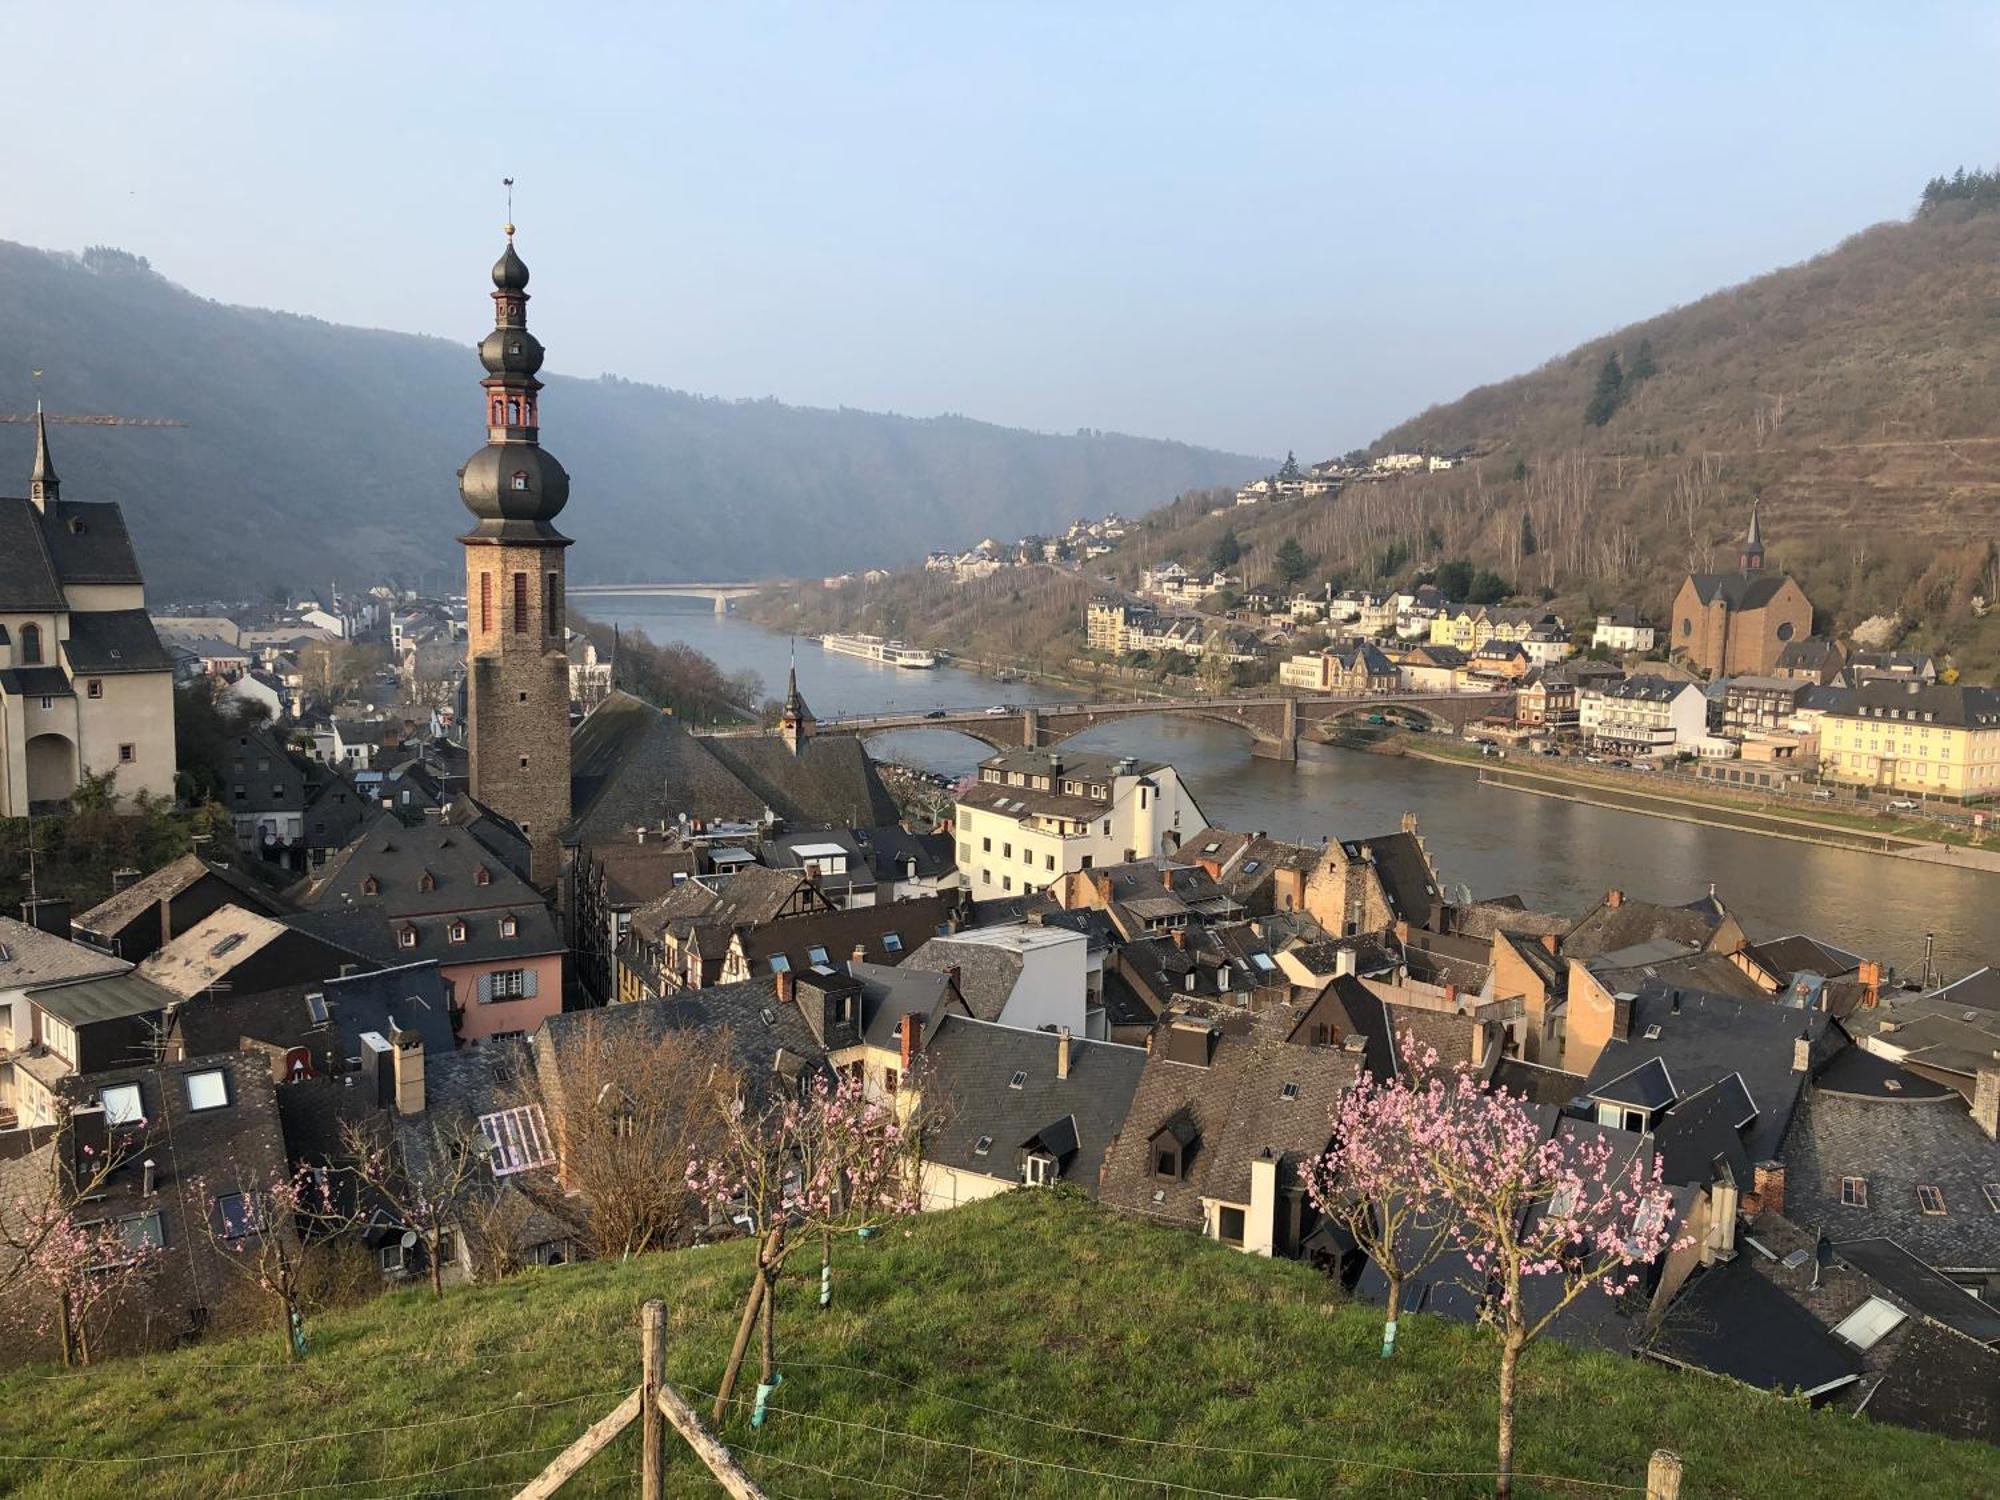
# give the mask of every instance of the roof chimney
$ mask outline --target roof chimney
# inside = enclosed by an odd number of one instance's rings
[[[392,1032],[393,1052],[391,1060],[396,1113],[407,1115],[423,1113],[426,1107],[425,1060],[421,1035],[414,1030],[396,1030]]]
[[[850,959],[851,964],[863,963],[867,961],[867,951],[865,942],[857,941],[853,948]]]
[[[1452,1009],[1454,1013],[1458,1010],[1459,989],[1456,983],[1448,981],[1444,988],[1444,998],[1446,1005]]]
[[[20,907],[22,922],[39,931],[68,940],[72,936],[70,919],[71,903],[66,898],[42,897],[24,900]]]
[[[1878,960],[1869,959],[1861,961],[1857,971],[1857,978],[1863,990],[1863,1004],[1871,1008],[1879,1005],[1882,979],[1882,967]]]
[[[1066,1081],[1070,1075],[1071,1059],[1071,1033],[1069,1027],[1061,1027],[1058,1033],[1057,1064],[1057,1079]]]
[[[1795,1040],[1794,1045],[1792,1068],[1794,1072],[1806,1072],[1810,1071],[1811,1055],[1811,1038],[1809,1030],[1803,1030]]]
[[[122,892],[142,878],[141,871],[128,867],[113,870],[111,877],[112,890],[114,894]]]
[[[1611,909],[1621,908],[1624,902],[1624,894],[1622,890],[1613,887],[1607,893],[1604,904]]]
[[[1621,1041],[1629,1040],[1630,1035],[1635,996],[1629,993],[1623,993],[1613,996],[1613,1007],[1612,1038]]]
[[[899,1020],[899,1051],[901,1072],[906,1077],[914,1060],[921,1050],[923,1019],[914,1012],[904,1014]]]
[[[788,969],[775,974],[775,983],[777,999],[782,1004],[789,1004],[794,1000],[795,977]]]
[[[1980,1067],[1976,1075],[1972,1104],[1972,1114],[1975,1122],[1990,1139],[2000,1139],[2000,1064],[1989,1061]]]
[[[1186,945],[1186,930],[1184,926],[1173,928],[1171,934],[1174,946],[1178,950],[1185,951]]]
[[[945,974],[951,988],[962,995],[961,981],[962,977],[962,970],[960,964],[954,963],[946,967]]]
[[[1767,1160],[1756,1163],[1753,1168],[1753,1194],[1756,1199],[1755,1212],[1768,1211],[1782,1216],[1785,1206],[1785,1167],[1781,1161]]]
[[[1161,884],[1164,889],[1171,890],[1173,883],[1173,867],[1163,863],[1160,869]]]

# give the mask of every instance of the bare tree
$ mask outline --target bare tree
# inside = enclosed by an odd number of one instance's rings
[[[428,1116],[418,1121],[376,1121],[346,1125],[342,1133],[345,1151],[354,1164],[352,1170],[365,1196],[372,1195],[402,1230],[417,1237],[434,1295],[442,1298],[443,1249],[461,1227],[491,1177],[489,1166],[491,1143],[468,1121]]]
[[[274,1170],[267,1178],[238,1179],[234,1188],[219,1197],[208,1184],[196,1179],[189,1189],[194,1201],[227,1204],[204,1219],[204,1228],[221,1261],[271,1304],[278,1317],[288,1359],[303,1359],[306,1346],[305,1322],[313,1258],[321,1247],[361,1222],[358,1210],[342,1204],[333,1187],[333,1174],[304,1165],[292,1174]]]
[[[588,1247],[594,1259],[619,1259],[684,1243],[695,1227],[699,1208],[686,1180],[688,1162],[714,1154],[724,1138],[724,1122],[709,1102],[718,1088],[733,1095],[740,1083],[730,1058],[728,1033],[685,1028],[644,1035],[629,1027],[610,1028],[592,1017],[565,1048],[561,1095],[552,1100],[551,1126],[560,1149],[560,1174],[566,1187],[580,1196],[586,1209]]]

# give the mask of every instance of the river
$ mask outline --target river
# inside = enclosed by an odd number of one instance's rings
[[[1804,931],[1914,973],[1927,931],[1935,933],[1937,962],[1951,975],[2000,959],[2000,877],[1654,818],[1481,785],[1467,768],[1303,745],[1296,766],[1253,757],[1247,736],[1221,725],[1164,717],[1123,720],[1077,737],[1076,746],[1173,762],[1213,823],[1301,841],[1366,836],[1396,829],[1403,811],[1417,812],[1429,848],[1449,888],[1464,886],[1480,897],[1516,893],[1530,906],[1578,914],[1614,886],[1642,899],[1679,903],[1703,895],[1712,881],[1754,938]],[[800,640],[795,649],[801,693],[819,717],[1072,699],[1075,693],[1018,683],[1001,683],[958,669],[915,671],[880,666]],[[781,691],[791,653],[787,639],[734,616],[716,616],[700,601],[598,595],[581,606],[592,616],[701,649],[728,671],[754,670],[772,693]],[[987,751],[981,744],[951,731],[885,733],[870,742],[875,755],[947,774],[963,774]]]

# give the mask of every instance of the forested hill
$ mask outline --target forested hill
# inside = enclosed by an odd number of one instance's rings
[[[481,441],[474,341],[484,330],[472,307],[463,344],[221,304],[188,293],[121,251],[63,255],[0,242],[0,340],[13,354],[0,370],[0,410],[32,410],[31,367],[44,367],[51,410],[179,419],[185,428],[66,426],[51,430],[67,496],[123,501],[155,598],[257,595],[277,584],[447,577],[458,568],[452,539],[465,525],[454,473]],[[575,478],[563,525],[576,539],[571,576],[583,581],[819,574],[918,557],[929,547],[1025,533],[1114,509],[1137,513],[1192,486],[1238,482],[1270,468],[1269,460],[1111,434],[1045,435],[954,417],[921,418],[710,399],[608,377],[586,381],[551,375],[544,408],[548,442]],[[0,493],[25,493],[32,429],[0,425]]]
[[[1461,561],[1505,596],[1550,600],[1574,615],[1627,602],[1662,615],[1687,570],[1731,565],[1754,498],[1760,496],[1771,565],[1797,574],[1815,604],[1819,628],[1844,631],[1877,616],[1887,638],[1953,653],[1967,671],[2000,670],[2000,337],[2000,178],[1984,173],[1932,183],[1912,219],[1873,226],[1812,260],[1759,277],[1580,346],[1526,375],[1474,390],[1386,432],[1369,451],[1458,455],[1452,469],[1349,484],[1336,495],[1211,512],[1228,496],[1192,495],[1144,519],[1113,564],[1128,578],[1147,562],[1231,557],[1247,585],[1400,583]]]

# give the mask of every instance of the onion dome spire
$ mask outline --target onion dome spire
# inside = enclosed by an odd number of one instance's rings
[[[538,397],[543,385],[536,377],[546,354],[525,323],[529,270],[514,246],[514,224],[506,224],[507,242],[492,271],[495,326],[478,347],[487,376],[482,382],[486,409],[487,444],[460,471],[461,498],[477,522],[471,535],[491,540],[567,542],[551,524],[567,503],[570,479],[562,465],[539,445]]]

